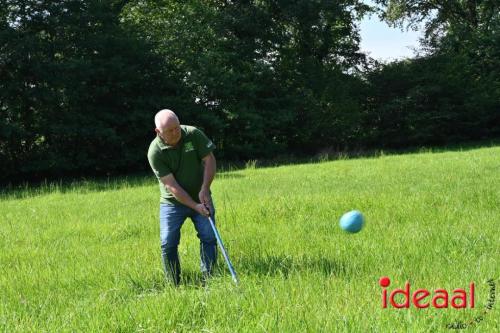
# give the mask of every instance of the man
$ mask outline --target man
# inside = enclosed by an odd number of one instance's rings
[[[204,278],[209,276],[217,258],[216,239],[207,217],[215,214],[211,196],[210,187],[216,173],[216,161],[213,152],[215,145],[197,128],[190,126],[180,125],[178,118],[173,111],[165,109],[158,112],[155,117],[155,130],[157,137],[151,142],[148,152],[148,159],[152,169],[159,181],[160,189],[160,231],[162,262],[167,279],[171,280],[175,286],[179,284],[181,270],[178,255],[178,247],[180,239],[180,230],[186,218],[190,217],[194,224],[200,243],[201,270]]]

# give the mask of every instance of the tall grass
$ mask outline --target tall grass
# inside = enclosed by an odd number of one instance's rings
[[[153,177],[67,184],[47,184],[41,187],[20,189],[3,194],[0,204],[0,330],[8,332],[141,331],[158,332],[401,332],[451,331],[445,325],[458,321],[466,322],[483,315],[483,321],[470,326],[469,331],[492,332],[499,330],[499,305],[483,314],[490,290],[486,281],[493,278],[498,286],[500,249],[500,146],[461,152],[423,152],[419,154],[374,157],[266,168],[259,168],[252,162],[243,170],[220,173],[213,185],[219,229],[241,280],[240,286],[233,286],[221,256],[216,275],[205,288],[200,285],[198,243],[192,223],[188,220],[183,227],[180,249],[184,283],[177,289],[164,282],[159,256],[158,186]],[[391,277],[390,291],[411,281],[412,289],[467,288],[471,281],[476,282],[476,307],[472,309],[381,309],[380,276]],[[365,213],[366,226],[359,234],[347,234],[338,228],[338,217],[353,208]]]

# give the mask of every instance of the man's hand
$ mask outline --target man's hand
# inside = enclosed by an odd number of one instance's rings
[[[204,216],[208,217],[210,214],[209,210],[207,208],[204,204],[197,204],[194,209],[195,211]]]
[[[203,203],[198,203],[193,200],[189,195],[177,182],[172,174],[166,176],[161,178],[160,179],[165,186],[174,196],[179,202],[188,207],[194,210],[198,213],[205,216],[209,216],[209,211]],[[209,204],[208,207],[212,207]]]
[[[204,167],[203,183],[200,191],[198,195],[201,204],[204,204],[209,209],[211,214],[213,214],[214,210],[210,194],[210,186],[214,178],[216,170],[216,161],[213,153],[210,153],[202,159]]]
[[[211,198],[209,189],[204,188],[203,187],[199,193],[199,197],[200,203],[210,207],[211,203]]]

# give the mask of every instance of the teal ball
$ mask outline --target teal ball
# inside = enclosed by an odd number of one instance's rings
[[[365,223],[365,219],[362,213],[356,210],[354,210],[346,213],[342,216],[339,222],[340,227],[345,231],[351,233],[356,233],[360,231],[363,227]]]

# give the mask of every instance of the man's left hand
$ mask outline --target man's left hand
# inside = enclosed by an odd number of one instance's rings
[[[209,189],[202,188],[200,192],[199,193],[199,199],[201,204],[203,204],[210,209],[210,213],[214,213],[212,211],[212,204],[211,200],[210,191]]]

